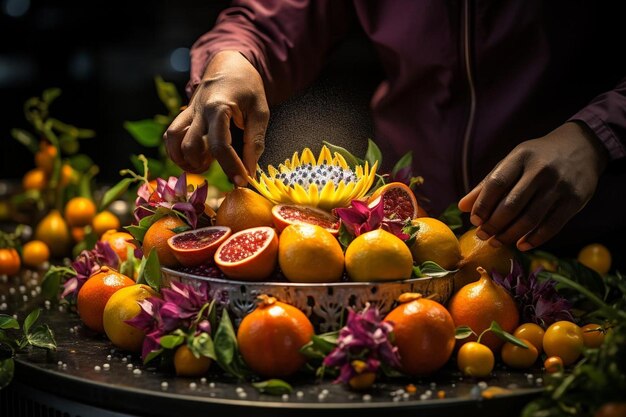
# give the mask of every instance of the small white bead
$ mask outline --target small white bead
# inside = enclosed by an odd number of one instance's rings
[[[481,381],[477,383],[478,387],[484,390],[485,389],[489,386],[488,385],[485,381]]]
[[[133,365],[129,363],[128,365],[127,363],[127,369],[133,369]]]
[[[95,366],[94,367],[94,371],[99,372],[101,371],[101,367],[97,365]]]
[[[134,375],[141,375],[142,373],[143,372],[139,369],[134,369],[133,372]]]
[[[244,389],[241,387],[237,387],[235,391],[237,392],[235,393],[239,393],[244,392]]]
[[[164,381],[162,382],[161,383],[161,389],[165,390],[168,389],[169,384],[167,383],[169,382]]]
[[[189,387],[191,390],[195,390],[197,388],[197,384],[195,382],[191,382],[190,384],[189,382]]]
[[[202,384],[206,384],[207,380],[205,377],[202,377],[200,380],[200,381]]]
[[[288,401],[289,399],[289,394],[283,394],[281,398],[282,398],[283,401]]]
[[[370,402],[372,400],[372,396],[369,394],[365,394],[364,396],[363,394],[362,400],[365,402]]]
[[[111,355],[107,355],[106,360],[109,361],[113,358],[112,357]]]
[[[247,393],[245,392],[241,392],[239,393],[238,394],[239,398],[243,399],[247,398]]]
[[[298,398],[303,398],[304,394],[303,391],[298,391],[297,390],[296,395]]]
[[[213,382],[210,382],[209,384],[209,388],[215,388],[216,386],[217,385]]]
[[[110,369],[110,364],[106,363],[102,365],[103,369],[106,371]]]
[[[63,364],[63,362],[62,361],[58,361],[57,364],[58,366],[62,366]]]
[[[20,285],[19,288],[18,287],[20,293],[23,294],[26,292],[26,287],[24,285]]]
[[[15,294],[16,291],[14,287],[10,287],[9,289],[9,293],[12,295]]]

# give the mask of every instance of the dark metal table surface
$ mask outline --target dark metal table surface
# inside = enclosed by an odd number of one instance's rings
[[[0,395],[0,412],[14,408],[15,415],[50,415],[39,411],[46,408],[80,410],[66,415],[97,416],[117,416],[128,415],[171,416],[238,415],[271,416],[294,415],[303,416],[320,414],[369,416],[389,412],[396,416],[517,415],[525,403],[541,393],[542,374],[536,369],[533,373],[513,372],[497,367],[493,376],[483,382],[463,377],[452,367],[445,369],[432,378],[387,381],[376,384],[371,392],[355,393],[328,380],[316,382],[312,376],[291,381],[294,389],[290,395],[272,396],[258,393],[250,384],[229,379],[219,372],[210,373],[204,378],[179,378],[166,371],[144,366],[138,356],[116,350],[104,336],[95,334],[83,327],[75,314],[58,307],[46,305],[40,319],[53,328],[58,345],[57,351],[49,353],[39,350],[17,355],[15,379],[8,391]],[[39,302],[36,280],[30,277],[28,282],[19,282],[14,279],[0,281],[0,313],[18,312],[20,319]],[[486,399],[480,395],[485,386],[507,388],[510,393]],[[10,396],[16,394],[29,399],[12,405]],[[407,384],[414,384],[418,389],[412,395],[405,391]],[[441,390],[446,395],[439,399]]]

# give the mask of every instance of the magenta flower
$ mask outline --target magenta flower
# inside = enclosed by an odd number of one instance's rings
[[[71,294],[73,298],[77,295],[82,286],[92,274],[96,272],[103,266],[107,266],[114,269],[119,269],[120,260],[118,256],[107,242],[98,241],[92,250],[83,250],[71,264],[72,268],[76,271],[76,275],[68,279],[63,285],[64,289],[61,295],[62,299]]]
[[[516,261],[512,265],[510,273],[505,276],[500,275],[497,271],[493,271],[492,274],[494,281],[511,293],[519,308],[522,322],[533,322],[540,325],[545,328],[557,321],[564,320],[574,321],[571,312],[572,305],[568,300],[558,294],[556,287],[557,281],[550,279],[540,281],[537,276],[541,269],[540,268],[526,276],[520,264]]]
[[[186,173],[183,173],[179,178],[171,177],[166,181],[158,177],[156,190],[153,190],[151,185],[145,183],[140,186],[137,193],[137,198],[135,202],[136,207],[134,211],[134,215],[137,223],[143,218],[152,215],[160,207],[162,207],[182,213],[192,227],[196,227],[199,216],[203,214],[205,209],[205,202],[208,190],[208,184],[206,181],[200,186],[190,193],[187,184]]]
[[[353,200],[350,207],[346,208],[338,208],[334,209],[335,215],[339,217],[347,230],[351,234],[355,237],[366,232],[381,228],[395,235],[403,240],[407,240],[410,236],[403,232],[404,222],[400,219],[390,219],[385,217],[384,212],[383,199],[381,198],[375,206],[369,207],[365,202],[358,200]]]
[[[150,352],[160,349],[160,338],[178,329],[188,330],[197,319],[200,312],[209,302],[207,283],[202,282],[197,290],[190,285],[182,283],[172,282],[170,288],[162,288],[161,293],[163,298],[151,297],[139,302],[141,309],[140,313],[132,319],[126,321],[126,323],[143,331],[146,335],[142,348],[142,358],[146,358]],[[206,315],[208,312],[206,308],[197,325],[197,331],[210,333],[211,327]]]
[[[392,345],[390,339],[393,329],[393,323],[386,321],[382,321],[379,310],[368,305],[361,313],[356,313],[350,308],[346,325],[340,330],[336,348],[327,355],[323,362],[326,367],[340,367],[340,374],[335,383],[342,382],[346,383],[353,377],[362,372],[377,372],[382,364],[395,368],[400,368],[400,360],[398,348]],[[355,369],[354,362],[361,363],[362,369]]]

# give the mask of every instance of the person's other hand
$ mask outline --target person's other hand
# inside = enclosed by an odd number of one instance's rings
[[[206,171],[213,159],[217,160],[227,175],[236,185],[243,186],[247,184],[247,174],[254,175],[257,162],[264,149],[264,140],[269,118],[269,111],[262,79],[256,69],[237,51],[224,51],[217,54],[208,65],[202,81],[198,86],[187,108],[181,112],[171,124],[164,135],[167,152],[172,160],[184,170],[193,173],[200,173]],[[231,117],[237,127],[243,129],[243,163],[232,146],[230,127]]]
[[[459,208],[465,212],[471,212],[470,222],[477,227],[477,236],[484,240],[488,239],[492,246],[517,243],[518,249],[525,251],[539,246],[557,234],[572,217],[585,206],[595,191],[598,180],[608,161],[608,152],[586,127],[569,121],[544,137],[521,143],[491,171],[481,183],[459,201]]]

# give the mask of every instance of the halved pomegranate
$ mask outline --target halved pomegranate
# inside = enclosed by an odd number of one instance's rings
[[[216,264],[227,277],[239,280],[250,281],[260,281],[270,276],[276,268],[278,251],[278,237],[276,231],[270,227],[263,226],[243,230],[232,235],[219,247],[214,257]]]
[[[231,234],[231,228],[223,226],[211,226],[181,233],[168,238],[167,243],[177,260],[184,266],[194,266],[203,264],[211,261],[217,249]]]
[[[299,205],[277,204],[272,209],[273,221],[279,233],[291,224],[308,224],[317,225],[327,230],[334,235],[338,234],[339,224],[339,219],[332,214],[320,209],[307,206]]]
[[[399,182],[392,182],[377,189],[368,200],[368,205],[370,208],[378,204],[382,197],[385,217],[393,219],[399,219],[404,220],[418,217],[418,204],[413,192],[406,184]]]

